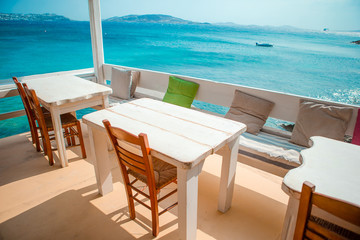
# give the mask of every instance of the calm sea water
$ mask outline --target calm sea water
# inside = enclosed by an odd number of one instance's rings
[[[360,105],[360,46],[349,42],[360,39],[360,32],[341,33],[337,32],[305,31],[296,29],[249,26],[183,25],[103,23],[105,62],[115,64],[204,78],[221,82],[226,82],[307,96]],[[0,80],[0,84],[10,83],[11,76],[20,76],[86,68],[92,67],[90,31],[88,22],[51,23],[7,23],[0,23]],[[0,121],[0,138],[28,131],[26,116],[18,118]],[[19,97],[0,99],[0,113],[23,108]],[[268,42],[274,44],[273,48],[256,47],[255,42]],[[223,113],[227,109],[215,108],[214,110]],[[89,110],[78,112],[80,117]]]

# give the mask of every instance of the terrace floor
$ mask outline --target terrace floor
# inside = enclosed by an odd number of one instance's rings
[[[130,220],[128,214],[127,203],[119,169],[114,164],[113,173],[114,191],[104,196],[98,194],[93,166],[90,161],[90,156],[86,159],[80,158],[80,150],[76,148],[67,151],[70,166],[62,169],[58,161],[51,168],[42,153],[37,153],[31,142],[29,132],[15,136],[0,139],[0,239],[132,239],[152,239],[150,211],[137,203],[136,210],[137,216],[136,220]],[[220,155],[213,155],[206,159],[202,172],[199,177],[198,224],[197,239],[280,239],[283,221],[287,206],[288,197],[281,189],[282,178],[239,163],[237,167],[236,179],[233,200],[231,209],[224,214],[217,211],[217,205],[221,159]],[[160,216],[160,233],[157,239],[178,239],[177,206],[170,211]],[[83,126],[86,148],[88,145],[88,139],[85,126]],[[91,155],[88,147],[86,154]]]

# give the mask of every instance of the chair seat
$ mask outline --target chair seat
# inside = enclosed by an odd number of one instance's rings
[[[177,178],[177,168],[174,166],[154,157],[152,157],[153,163],[155,182],[156,188],[159,189],[173,181]],[[128,171],[129,175],[130,174],[141,181],[147,184],[147,180],[146,176],[139,173],[135,172],[130,169]]]
[[[68,127],[70,125],[74,125],[76,124],[78,120],[70,113],[65,113],[67,114],[61,114],[61,122],[63,127]],[[46,126],[49,131],[53,130],[53,127],[51,115],[45,115],[45,122]]]

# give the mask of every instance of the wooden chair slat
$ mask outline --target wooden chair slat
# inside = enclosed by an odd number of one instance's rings
[[[321,194],[316,194],[315,196],[314,194],[312,201],[313,205],[314,205],[328,212],[356,225],[360,226],[360,208],[359,206],[355,206],[347,202],[338,200],[337,199],[329,198],[328,197]]]
[[[123,164],[127,167],[134,171],[135,172],[142,173],[140,174],[146,175],[147,172],[146,171],[139,168],[133,165],[122,159],[120,160],[122,164]]]
[[[126,142],[128,142],[135,145],[141,145],[140,141],[137,136],[134,135],[123,130],[124,129],[117,128],[113,128],[113,134],[116,139],[120,139]]]
[[[142,171],[146,171],[146,169],[145,164],[141,163],[140,163],[137,161],[136,161],[121,153],[118,153],[118,154],[122,160],[131,165]]]
[[[131,161],[135,161],[140,164],[145,165],[143,158],[126,150],[119,146],[115,146],[115,147],[118,151],[120,153],[124,156],[128,157],[129,158],[133,160]]]
[[[311,229],[312,232],[318,233],[318,235],[325,236],[333,240],[341,240],[345,238],[343,237],[342,237],[334,232],[327,229],[314,222],[310,221],[308,223],[308,228]],[[327,238],[322,238],[322,239],[326,239]]]
[[[325,240],[327,239],[323,237],[317,233],[312,231],[308,229],[306,229],[304,234],[307,239],[316,240]]]

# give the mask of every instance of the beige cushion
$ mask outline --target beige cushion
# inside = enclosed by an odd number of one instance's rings
[[[270,101],[242,92],[236,89],[235,92],[232,104],[228,112],[225,116],[226,118],[241,122],[247,125],[247,132],[254,134],[258,134],[261,129],[265,123],[274,105],[274,103]]]
[[[309,142],[309,138],[313,136],[321,136],[343,141],[344,141],[344,136],[349,122],[352,116],[352,108],[326,105],[321,103],[313,102],[305,100],[300,100],[300,106],[298,115],[292,135],[291,142],[300,145],[310,147]]]
[[[135,91],[140,77],[140,72],[136,71],[134,71],[112,67],[111,86],[112,90],[113,88],[113,92],[112,96],[114,96],[123,99],[129,99],[134,96]]]
[[[112,68],[111,87],[113,91],[113,96],[124,99],[130,99],[131,78],[131,71],[129,70],[125,70],[116,68]]]

